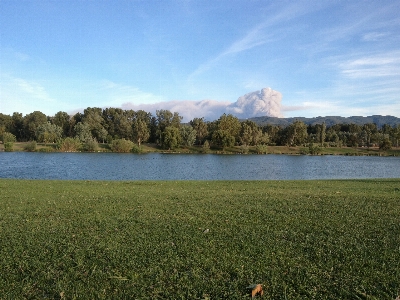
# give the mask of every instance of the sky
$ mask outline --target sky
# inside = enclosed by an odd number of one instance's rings
[[[253,98],[266,87],[282,96],[275,104],[280,106],[268,115],[283,117],[349,116],[390,115],[400,117],[400,1],[387,0],[377,1],[356,0],[340,1],[309,0],[305,1],[233,0],[97,0],[20,0],[0,0],[0,113],[11,115],[15,111],[24,115],[38,110],[51,117],[60,110],[72,114],[89,107],[120,107],[126,109],[143,110],[169,109],[178,112],[187,119],[195,117],[211,118],[210,113],[224,111],[225,107],[237,106],[239,98],[250,93]]]

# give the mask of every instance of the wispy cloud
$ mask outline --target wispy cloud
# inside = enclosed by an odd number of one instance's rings
[[[57,101],[49,95],[44,86],[35,81],[25,79],[16,77],[6,74],[0,74],[0,96],[1,102],[0,111],[11,114],[15,111],[23,113],[29,113],[37,109],[37,107],[51,107],[57,104]]]
[[[292,19],[314,11],[320,9],[322,5],[309,5],[308,2],[298,2],[285,6],[285,8],[277,12],[271,12],[267,17],[266,15],[265,20],[248,30],[246,34],[233,42],[233,43],[220,53],[206,62],[202,64],[193,72],[188,76],[188,81],[190,81],[195,77],[211,69],[224,58],[231,55],[235,55],[272,42],[279,38],[276,35],[276,31],[273,27],[288,21]]]
[[[345,76],[353,79],[364,78],[382,77],[395,76],[400,76],[400,51],[392,51],[390,52],[367,55],[355,59],[351,59],[343,62],[338,65],[341,71]]]

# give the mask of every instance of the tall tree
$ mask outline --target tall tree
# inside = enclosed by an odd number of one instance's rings
[[[139,146],[140,146],[142,142],[146,142],[149,138],[150,136],[150,132],[149,128],[147,124],[144,120],[140,119],[135,119],[132,126],[133,136],[134,140],[136,141]]]
[[[52,119],[52,123],[62,128],[63,132],[63,136],[65,137],[69,136],[70,130],[70,120],[71,118],[68,113],[60,111],[56,113]]]
[[[180,123],[181,124],[182,117],[176,112],[173,113],[168,110],[158,110],[156,111],[157,121],[157,135],[161,144],[163,144],[162,139],[163,141],[163,139],[162,135],[166,128],[169,127],[173,127],[177,129],[179,134]]]
[[[190,121],[190,124],[196,132],[196,141],[198,145],[204,144],[203,143],[208,134],[207,124],[204,120],[204,118],[194,118],[194,119]]]
[[[51,143],[55,142],[60,139],[61,139],[63,133],[63,129],[59,126],[48,122],[47,123],[39,125],[36,132],[36,135],[38,142]]]
[[[41,112],[39,111],[34,111],[24,117],[24,123],[25,139],[30,140],[35,140],[36,134],[36,132],[39,126],[47,123],[47,116]]]
[[[196,130],[191,126],[187,125],[183,125],[180,129],[181,141],[183,146],[188,147],[192,146],[195,143],[196,139]]]
[[[88,125],[90,129],[92,136],[98,140],[102,140],[101,136],[101,132],[104,128],[105,129],[103,125],[104,121],[102,115],[102,110],[103,109],[94,107],[94,108],[89,107],[84,110],[84,112],[82,122]]]
[[[171,125],[172,126],[167,126],[162,133],[161,138],[161,144],[162,148],[172,150],[176,148],[180,145],[181,142],[181,138],[180,133],[178,128]]]
[[[216,121],[216,128],[212,135],[212,144],[224,148],[234,146],[235,142],[239,140],[239,135],[241,128],[241,124],[238,118],[230,114],[228,115],[224,114]]]
[[[286,128],[286,144],[289,146],[296,146],[305,144],[307,140],[308,136],[307,131],[307,127],[305,123],[301,121],[297,120],[294,122]]]

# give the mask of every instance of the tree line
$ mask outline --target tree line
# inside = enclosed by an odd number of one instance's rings
[[[26,150],[34,149],[37,142],[42,143],[56,143],[58,148],[62,151],[93,151],[97,149],[99,143],[108,143],[112,151],[121,152],[140,151],[141,143],[154,143],[163,149],[175,149],[179,147],[189,147],[196,145],[205,149],[211,148],[222,149],[235,146],[241,146],[245,152],[250,146],[254,146],[259,153],[266,152],[267,145],[288,146],[304,146],[309,148],[310,153],[315,153],[322,147],[369,147],[378,146],[384,150],[399,146],[400,132],[400,125],[392,126],[386,124],[379,128],[375,123],[368,123],[363,125],[349,124],[336,124],[328,127],[325,123],[312,125],[306,125],[303,121],[297,120],[287,126],[269,124],[261,126],[250,120],[241,120],[230,114],[222,114],[218,120],[206,122],[204,118],[195,118],[188,123],[182,123],[182,118],[179,113],[166,110],[157,110],[156,115],[140,110],[136,111],[117,108],[106,108],[88,107],[81,113],[77,113],[72,116],[65,112],[60,111],[53,116],[47,116],[38,110],[24,116],[20,113],[16,112],[11,115],[0,114],[0,136],[6,150],[11,150],[14,142],[29,142]]]

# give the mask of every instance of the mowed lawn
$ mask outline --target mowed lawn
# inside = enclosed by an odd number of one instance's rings
[[[0,179],[0,299],[243,299],[248,297],[246,286],[259,283],[264,285],[264,299],[395,299],[400,293],[400,179],[381,180],[279,181],[133,181],[120,182],[101,181],[38,181]]]

